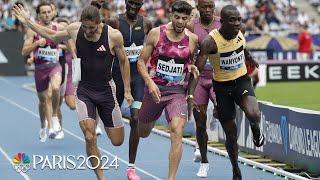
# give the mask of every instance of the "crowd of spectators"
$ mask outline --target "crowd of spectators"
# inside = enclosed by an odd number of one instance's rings
[[[304,25],[307,26],[308,31],[314,34],[320,34],[319,26],[314,19],[309,17],[308,14],[298,9],[293,1],[287,0],[215,0],[216,8],[216,15],[218,15],[223,6],[231,3],[237,6],[249,33],[257,33],[284,32],[298,32],[300,25]],[[167,22],[169,17],[169,7],[173,0],[144,0],[144,4],[140,13],[143,15],[148,16],[156,26]],[[80,14],[82,7],[91,2],[87,0],[55,0],[58,10],[60,16],[67,17],[72,21],[76,21]],[[15,23],[15,19],[11,12],[11,9],[16,0],[0,0],[0,31],[5,31],[17,29],[17,25]],[[115,15],[125,11],[125,0],[105,0],[109,2],[109,7],[112,14],[110,15]],[[22,2],[31,8],[36,7],[40,0],[26,0]],[[195,5],[194,0],[188,0],[191,4]],[[309,0],[315,3],[315,0]]]

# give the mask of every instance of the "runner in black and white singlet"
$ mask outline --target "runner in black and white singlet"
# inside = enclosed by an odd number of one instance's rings
[[[78,85],[77,94],[77,111],[80,122],[79,123],[85,137],[87,156],[97,156],[100,160],[100,154],[97,146],[97,142],[95,130],[96,125],[95,121],[96,111],[97,108],[100,117],[104,124],[106,132],[113,145],[120,146],[124,140],[124,130],[122,118],[119,105],[116,99],[115,92],[115,85],[112,79],[111,70],[114,56],[118,57],[122,74],[126,74],[123,78],[125,89],[125,97],[130,105],[133,99],[131,95],[130,84],[130,67],[124,49],[121,32],[101,22],[99,11],[95,6],[88,6],[83,9],[80,19],[81,22],[76,22],[69,25],[62,31],[55,32],[50,29],[37,24],[31,21],[28,15],[22,6],[15,6],[13,9],[16,17],[23,23],[42,36],[52,40],[57,43],[71,39],[76,43],[77,53],[77,57],[81,58],[81,79]],[[94,169],[98,179],[101,180],[105,179],[101,165],[96,158],[90,158],[91,165],[98,168]]]
[[[134,169],[137,150],[139,142],[137,127],[139,109],[140,109],[142,103],[143,95],[145,84],[137,69],[137,62],[144,44],[144,40],[146,35],[152,27],[151,22],[146,18],[138,15],[138,13],[143,4],[143,0],[127,0],[126,3],[126,12],[123,14],[121,14],[117,17],[110,18],[108,22],[109,25],[117,29],[119,29],[123,36],[125,49],[130,65],[131,88],[131,92],[133,96],[134,101],[130,108],[131,115],[130,122],[131,132],[130,130],[129,147],[129,164],[127,170],[127,176],[129,180],[139,180],[139,176],[135,174],[135,169]],[[112,71],[113,75],[117,88],[117,99],[121,107],[124,93],[123,88],[123,83],[121,78],[121,74],[119,66],[119,62],[116,58]]]

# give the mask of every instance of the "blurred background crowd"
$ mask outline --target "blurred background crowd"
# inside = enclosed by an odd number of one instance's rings
[[[312,34],[319,34],[319,26],[313,18],[305,12],[301,10],[296,6],[294,1],[286,0],[215,0],[216,8],[216,15],[219,15],[220,10],[224,5],[232,3],[237,6],[242,16],[244,22],[247,26],[247,31],[251,33],[268,33],[271,31],[282,31],[297,32],[300,25],[305,25]],[[141,10],[141,14],[147,16],[157,25],[167,22],[169,17],[169,7],[173,0],[144,0],[144,4]],[[56,0],[59,16],[67,17],[72,21],[76,21],[79,16],[82,8],[90,2],[86,0]],[[12,0],[0,0],[0,31],[5,31],[17,29],[15,22],[15,19],[11,12],[11,8],[16,1]],[[108,0],[109,4],[109,9],[112,15],[118,14],[125,11],[125,0]],[[21,2],[30,8],[36,7],[40,0],[26,0]],[[308,0],[312,5],[316,6],[320,5],[320,0]],[[193,0],[188,0],[193,6],[197,3]]]

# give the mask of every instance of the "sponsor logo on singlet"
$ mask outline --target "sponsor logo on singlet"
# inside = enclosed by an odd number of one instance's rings
[[[127,56],[130,63],[134,63],[137,62],[139,57],[141,53],[142,48],[143,50],[143,45],[137,46],[136,46],[134,42],[130,47],[126,47],[124,48]]]
[[[238,69],[243,65],[245,57],[244,55],[243,46],[241,46],[241,47],[234,51],[226,53],[221,53],[220,56],[220,69],[225,70],[234,70]]]
[[[46,61],[55,63],[58,62],[59,52],[57,49],[51,49],[49,45],[48,47],[44,48],[38,48],[38,50],[37,54],[39,59]]]
[[[164,56],[160,57],[159,58],[157,64],[156,75],[161,78],[170,82],[176,81],[180,81],[183,79],[184,69],[184,63],[183,63],[179,60],[171,58],[163,57]]]

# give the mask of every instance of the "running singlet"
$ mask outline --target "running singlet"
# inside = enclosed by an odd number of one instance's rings
[[[187,35],[179,42],[173,42],[168,39],[166,33],[167,28],[165,24],[160,27],[160,35],[159,40],[156,46],[153,51],[149,66],[148,64],[149,73],[152,79],[157,85],[166,86],[170,86],[183,85],[187,69],[187,65],[191,63],[190,55],[189,38]]]
[[[204,27],[201,23],[199,18],[194,19],[194,32],[198,37],[198,43],[201,44],[201,43],[210,32],[211,31],[214,29],[216,29],[220,28],[221,24],[220,21],[220,17],[216,16],[214,16],[214,18],[212,22],[208,27]],[[213,69],[211,64],[208,58],[206,65],[205,63],[204,71],[205,70],[211,70]]]
[[[46,43],[45,46],[41,47],[37,47],[34,51],[35,58],[35,62],[34,62],[36,66],[38,65],[53,64],[58,62],[59,60],[59,55],[58,44],[56,44],[52,41],[50,39],[46,39]],[[40,36],[38,34],[32,39],[34,39],[33,42],[35,42],[40,39]],[[54,24],[52,24],[52,30],[57,31],[57,26]]]
[[[214,76],[214,80],[222,82],[223,81],[227,81],[234,80],[246,74],[247,70],[245,64],[245,58],[244,51],[246,42],[244,36],[240,30],[238,34],[234,39],[230,40],[225,40],[217,29],[212,31],[208,34],[214,39],[217,45],[218,52],[213,55],[209,55],[210,62],[213,64],[214,72],[215,72]]]
[[[130,71],[132,76],[138,75],[139,74],[137,70],[137,62],[139,58],[143,46],[145,35],[143,23],[143,17],[138,15],[137,18],[137,22],[132,26],[127,23],[126,19],[124,14],[120,14],[122,15],[119,15],[119,29],[123,36],[124,42],[124,48],[127,56],[130,63]],[[114,65],[118,66],[119,62],[118,60],[114,61],[118,63]]]
[[[93,42],[86,40],[84,36],[84,32],[81,26],[77,35],[76,44],[77,53],[77,57],[81,59],[81,78],[80,85],[84,83],[95,86],[103,87],[108,85],[108,83],[112,78],[111,73],[111,69],[114,57],[111,53],[109,48],[108,39],[108,26],[104,25],[100,38],[97,42]]]

